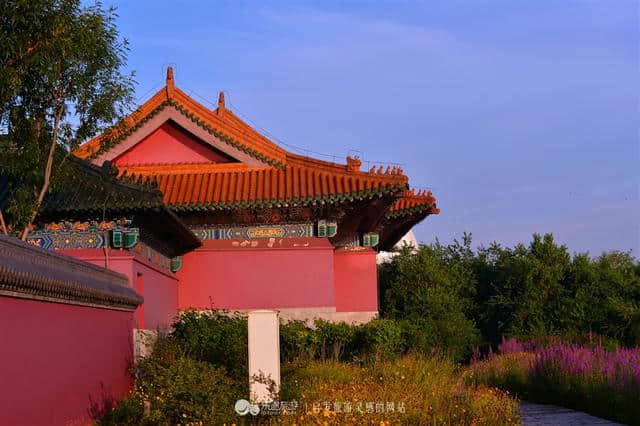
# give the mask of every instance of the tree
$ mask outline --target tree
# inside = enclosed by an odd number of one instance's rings
[[[495,243],[487,249],[481,248],[477,267],[480,291],[483,297],[477,301],[480,306],[478,313],[481,329],[490,342],[497,343],[503,335],[523,337],[540,337],[567,330],[574,309],[573,302],[566,287],[565,278],[571,266],[570,256],[565,246],[556,244],[551,234],[539,235],[535,233],[529,247],[519,244],[513,248],[503,248]]]
[[[405,248],[388,263],[379,266],[380,298],[380,313],[382,317],[404,321],[410,346],[427,350],[434,347],[444,349],[457,359],[462,359],[471,354],[473,346],[480,342],[480,335],[471,317],[474,307],[473,302],[475,294],[476,281],[472,271],[473,252],[471,248],[471,236],[465,233],[462,244],[457,241],[449,245],[443,245],[438,242],[430,245],[422,245],[416,250]]]
[[[404,320],[411,326],[407,335],[414,340],[413,347],[442,346],[459,355],[467,354],[476,339],[478,328],[485,343],[497,345],[503,336],[542,339],[553,336],[584,342],[594,334],[610,343],[615,342],[631,346],[640,344],[640,263],[629,253],[613,251],[592,259],[587,253],[570,255],[566,247],[557,243],[551,234],[542,235],[534,234],[529,245],[519,244],[514,247],[503,247],[496,243],[473,250],[470,235],[465,234],[461,243],[421,245],[418,250],[404,249],[390,262],[379,266],[380,310],[382,317]]]
[[[132,102],[133,74],[124,74],[122,70],[126,62],[128,48],[126,39],[120,39],[115,23],[115,8],[103,9],[99,3],[89,7],[82,7],[80,0],[0,0],[0,146],[0,174],[12,177],[14,183],[9,201],[5,208],[13,228],[20,231],[20,238],[25,239],[48,190],[56,184],[56,172],[64,163],[67,155],[83,141],[107,129],[103,143],[107,143],[120,131],[120,126],[114,126],[129,109]],[[0,213],[0,226],[4,228],[4,219]]]

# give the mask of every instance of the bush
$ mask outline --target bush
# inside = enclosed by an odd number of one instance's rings
[[[313,341],[317,341],[319,348],[319,356],[322,361],[328,359],[328,351],[334,361],[338,361],[342,359],[345,348],[351,346],[357,327],[342,322],[338,323],[333,323],[323,320],[317,320],[314,322],[315,328],[314,334],[318,337]]]
[[[407,346],[404,341],[403,324],[397,321],[386,319],[377,319],[363,325],[351,325],[343,322],[339,323],[333,323],[323,320],[315,320],[313,328],[308,326],[303,322],[297,321],[281,324],[281,357],[284,361],[307,360],[314,360],[325,361],[330,359],[334,361],[345,361],[372,360],[376,361],[391,360],[406,352]]]
[[[443,349],[459,360],[471,355],[473,346],[480,342],[480,334],[471,318],[474,311],[474,301],[476,281],[473,269],[473,253],[470,248],[471,238],[465,235],[464,244],[455,243],[449,246],[444,246],[437,243],[430,246],[421,246],[416,252],[404,248],[390,263],[380,265],[381,317],[409,322],[405,326],[405,335],[409,338],[414,349],[425,353],[435,348]]]
[[[128,396],[112,407],[99,413],[92,413],[91,417],[95,420],[97,425],[111,426],[144,425],[152,423],[144,418],[144,401],[140,393],[132,391]]]
[[[241,384],[231,379],[224,369],[215,367],[207,362],[193,359],[185,355],[177,341],[171,338],[161,338],[156,342],[152,355],[141,360],[137,366],[138,379],[133,393],[105,416],[99,423],[105,425],[196,424],[219,424],[232,421],[236,417],[234,406],[236,400],[247,394],[246,381]],[[146,416],[144,406],[146,401],[148,405]]]
[[[400,323],[387,319],[375,319],[359,327],[355,333],[354,352],[361,358],[365,360],[384,361],[393,360],[404,353],[406,345],[403,341],[403,331]]]
[[[204,311],[189,310],[181,313],[173,324],[174,330],[171,334],[171,339],[175,340],[183,352],[188,356],[197,360],[205,361],[214,366],[224,368],[229,375],[238,381],[246,381],[248,376],[248,334],[246,317],[236,314],[216,310]]]
[[[281,362],[288,362],[298,360],[304,360],[313,359],[316,355],[318,344],[318,336],[314,329],[307,326],[305,322],[301,321],[288,321],[280,324],[280,344]]]

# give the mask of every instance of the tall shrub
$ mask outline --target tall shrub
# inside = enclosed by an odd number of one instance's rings
[[[463,242],[445,246],[439,243],[421,246],[416,252],[404,248],[391,262],[380,266],[381,317],[391,319],[408,321],[405,331],[419,350],[426,351],[434,347],[445,349],[458,359],[470,355],[473,346],[479,343],[479,333],[471,317],[474,311],[475,279],[472,267],[473,257],[470,236],[466,235]]]
[[[206,361],[217,367],[224,368],[229,375],[238,380],[247,380],[248,374],[248,333],[246,317],[237,314],[214,310],[206,311],[189,310],[182,313],[173,324],[174,330],[171,336],[179,345],[186,355],[200,361]]]

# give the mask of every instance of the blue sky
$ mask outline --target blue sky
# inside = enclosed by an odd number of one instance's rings
[[[136,71],[140,102],[163,84],[166,65],[173,65],[177,84],[202,102],[215,102],[217,91],[226,90],[228,106],[277,141],[334,156],[341,160],[354,149],[364,160],[401,163],[413,186],[432,189],[443,213],[428,218],[414,229],[419,241],[449,241],[471,231],[476,244],[529,242],[532,232],[550,232],[571,251],[633,250],[637,258],[640,250],[639,149],[638,2],[625,0],[537,1],[422,1],[261,2],[176,0],[171,2],[117,2],[120,30],[131,42],[129,67]]]

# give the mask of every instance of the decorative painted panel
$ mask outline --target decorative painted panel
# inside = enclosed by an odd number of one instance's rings
[[[30,232],[27,238],[27,243],[46,249],[93,249],[106,247],[128,249],[143,256],[151,263],[167,270],[171,270],[171,259],[143,243],[139,241],[139,229],[127,226],[132,223],[127,220],[100,222],[64,222],[47,224],[40,229]]]
[[[244,227],[196,228],[191,230],[201,239],[206,240],[241,239],[274,238],[286,238],[309,237],[313,237],[313,224],[306,223],[304,224],[267,225]]]
[[[29,234],[27,241],[29,244],[46,249],[50,249],[54,248],[61,249],[92,248],[102,248],[105,240],[103,232],[87,231],[74,231],[48,232],[36,231]]]
[[[99,223],[95,222],[66,222],[46,224],[42,229],[35,230],[30,232],[27,238],[27,242],[33,245],[47,249],[53,248],[60,249],[101,248],[105,246],[105,236],[108,235],[111,240],[109,245],[113,247],[122,247],[131,248],[137,243],[139,232],[138,228],[129,227],[130,221],[124,221],[116,222],[112,221]]]

